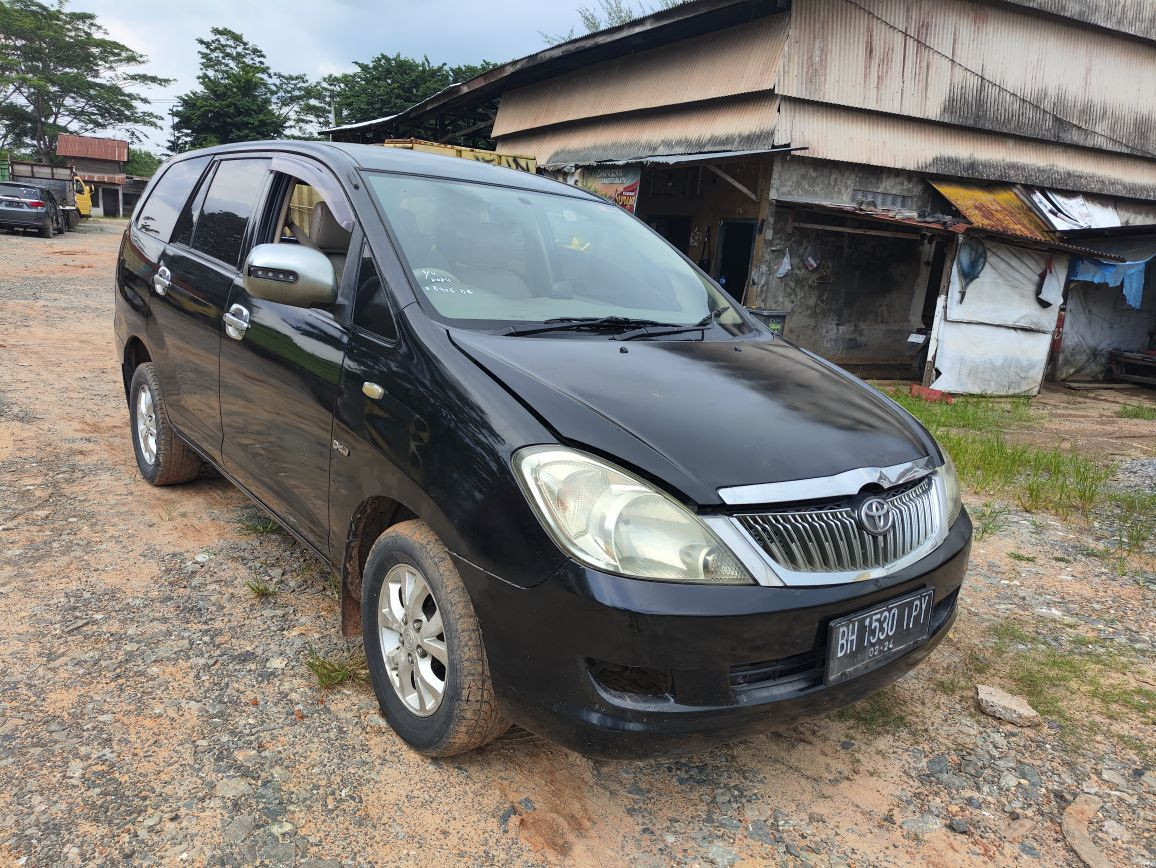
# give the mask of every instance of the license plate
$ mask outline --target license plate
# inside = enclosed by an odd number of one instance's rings
[[[825,680],[827,684],[838,683],[873,669],[926,640],[930,630],[934,593],[934,589],[926,589],[855,614],[832,621],[829,626],[827,662]]]

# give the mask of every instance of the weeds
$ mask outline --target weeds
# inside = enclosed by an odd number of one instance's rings
[[[875,694],[836,713],[839,719],[856,724],[871,735],[880,735],[897,732],[910,727],[910,720],[900,709],[893,691],[888,689]]]
[[[322,657],[313,649],[309,647],[305,661],[306,666],[316,678],[320,687],[324,689],[330,689],[352,681],[366,681],[368,676],[364,651],[353,652],[340,659],[333,660]]]
[[[1007,441],[1005,433],[1025,426],[1033,418],[1029,398],[999,399],[961,396],[952,405],[925,402],[893,389],[889,395],[920,420],[952,456],[964,484],[975,492],[1007,496],[1029,512],[1047,511],[1065,518],[1075,510],[1087,518],[1103,497],[1104,484],[1114,470],[1111,466],[1071,451],[1039,448]]]
[[[267,581],[260,577],[251,579],[246,582],[246,588],[258,598],[266,598],[275,595],[276,591],[276,583],[272,581]]]
[[[245,515],[237,522],[241,532],[250,535],[278,534],[282,532],[281,526],[271,518],[263,516]]]
[[[1156,406],[1140,404],[1125,404],[1118,409],[1116,414],[1118,418],[1137,419],[1151,421],[1156,421]]]
[[[1035,556],[1027,555],[1014,551],[1008,553],[1008,557],[1019,562],[1034,563],[1038,560]]]
[[[1156,530],[1156,494],[1143,492],[1126,492],[1112,494],[1113,517],[1117,527],[1120,548],[1133,555],[1142,553],[1147,545],[1151,541]]]
[[[1040,714],[1057,721],[1069,736],[1083,728],[1088,718],[1080,708],[1086,703],[1096,706],[1096,718],[1115,720],[1131,714],[1139,714],[1150,720],[1156,709],[1156,691],[1135,683],[1130,676],[1136,665],[1133,659],[1112,650],[1098,640],[1080,635],[1068,637],[1070,641],[1061,646],[1055,645],[1054,631],[1050,629],[1046,638],[1029,631],[1009,619],[995,624],[989,629],[996,655],[1000,660],[1005,676]]]
[[[987,502],[983,506],[976,508],[972,514],[974,529],[974,536],[978,540],[997,532],[1007,526],[1007,521],[1010,511],[1007,507]]]

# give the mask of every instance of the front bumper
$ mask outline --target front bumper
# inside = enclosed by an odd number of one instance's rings
[[[521,726],[586,755],[609,758],[635,758],[692,751],[780,727],[845,706],[886,686],[916,666],[946,635],[953,621],[970,550],[971,522],[964,511],[941,546],[915,564],[886,577],[849,584],[803,588],[693,585],[636,580],[603,574],[569,561],[546,581],[528,590],[510,585],[455,557],[482,625],[491,673],[503,713]],[[935,589],[931,636],[927,641],[877,669],[832,687],[823,683],[828,623],[834,619],[928,586]]]

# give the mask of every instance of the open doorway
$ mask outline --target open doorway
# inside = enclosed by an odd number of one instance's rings
[[[645,218],[648,225],[681,252],[689,255],[692,227],[692,219],[688,216],[666,215],[656,215]]]
[[[757,221],[753,219],[728,219],[721,222],[720,232],[718,269],[716,277],[720,284],[736,301],[742,304],[751,266]]]

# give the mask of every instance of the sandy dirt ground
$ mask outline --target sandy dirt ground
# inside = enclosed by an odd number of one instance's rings
[[[1106,544],[1111,530],[1010,511],[1004,526],[977,544],[954,633],[926,663],[875,700],[839,714],[695,756],[644,763],[592,762],[516,729],[486,750],[440,762],[416,756],[384,725],[369,687],[358,681],[324,692],[303,663],[311,651],[336,659],[357,649],[340,639],[333,581],[325,568],[283,533],[260,527],[260,517],[239,492],[216,476],[165,489],[150,488],[136,472],[112,331],[113,271],[123,223],[106,219],[51,240],[0,233],[0,850],[0,864],[556,864],[1079,865],[1061,825],[1066,811],[1111,864],[1154,865],[1153,711],[1140,700],[1124,706],[1072,697],[1079,719],[1097,722],[1071,739],[1058,721],[1023,729],[981,714],[974,700],[975,675],[1014,690],[1000,661],[992,627],[1010,621],[1066,650],[1100,642],[1132,661],[1113,686],[1153,685],[1155,580],[1149,557],[1120,571],[1090,550]],[[1156,458],[1156,423],[1114,418],[1115,401],[1154,401],[1151,391],[1072,397],[1059,391],[1040,398],[1055,426],[1032,434],[1060,444],[1102,438],[1114,456],[1141,462]],[[276,594],[258,598],[245,585],[256,578],[276,585]],[[1082,820],[1069,807],[1085,796],[1098,800]]]

